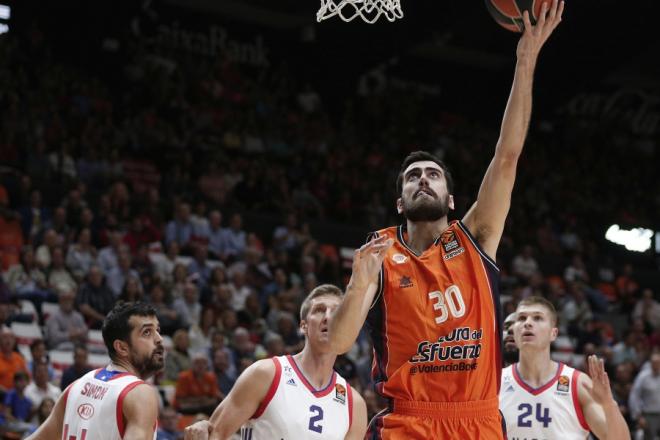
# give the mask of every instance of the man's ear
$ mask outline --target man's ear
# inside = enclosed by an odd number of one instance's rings
[[[399,197],[396,202],[396,207],[398,215],[403,213],[403,202],[401,197]]]
[[[448,205],[449,209],[453,211],[455,208],[455,204],[454,197],[453,195],[449,195],[448,198]]]
[[[127,358],[129,357],[130,350],[129,345],[127,342],[119,339],[115,339],[113,342],[113,347],[118,356],[118,357]]]

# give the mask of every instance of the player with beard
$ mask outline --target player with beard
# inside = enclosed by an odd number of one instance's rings
[[[516,318],[515,312],[510,314],[504,319],[503,328],[504,332],[503,357],[504,368],[514,363],[518,362],[519,356],[519,351],[516,345],[513,333],[513,325]]]
[[[352,346],[365,320],[375,346],[372,376],[379,394],[388,400],[388,407],[372,419],[367,438],[388,440],[446,438],[501,440],[505,435],[498,404],[502,357],[502,331],[498,290],[498,269],[495,258],[509,208],[518,160],[522,151],[531,115],[533,74],[540,49],[561,20],[564,3],[553,0],[551,7],[545,2],[538,23],[532,27],[527,11],[524,15],[525,29],[517,46],[517,62],[511,91],[493,158],[484,176],[476,201],[460,221],[448,222],[447,213],[454,209],[453,180],[447,167],[440,159],[426,152],[412,152],[403,162],[397,180],[397,210],[407,218],[403,225],[379,230],[355,253],[352,276],[343,302],[331,323],[330,334],[333,351],[345,354]]]
[[[146,303],[118,303],[104,320],[102,334],[112,363],[104,368],[91,371],[70,385],[59,399],[49,417],[29,439],[33,440],[42,439],[118,440],[124,438],[134,440],[155,440],[159,402],[156,392],[145,380],[164,367],[164,348],[155,309]]]

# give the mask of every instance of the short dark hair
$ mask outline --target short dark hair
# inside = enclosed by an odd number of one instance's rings
[[[543,306],[549,310],[551,319],[556,327],[558,320],[558,316],[555,308],[552,302],[541,296],[531,296],[521,300],[516,308],[517,309],[521,306],[526,306],[539,305]]]
[[[336,286],[331,284],[322,284],[313,289],[307,296],[304,300],[301,306],[300,313],[300,317],[301,321],[306,319],[311,307],[311,300],[318,297],[326,295],[331,295],[336,296],[342,298],[343,294],[342,290]]]
[[[14,376],[13,377],[14,382],[15,382],[20,379],[27,381],[29,381],[29,376],[27,372],[22,370],[15,372]]]
[[[102,334],[109,356],[113,361],[116,360],[116,352],[113,346],[113,342],[117,339],[128,342],[132,328],[129,323],[131,316],[141,316],[145,317],[156,316],[156,310],[152,305],[142,302],[118,302],[108,314],[103,323]]]
[[[397,196],[401,196],[403,185],[404,172],[412,163],[422,161],[431,161],[437,164],[443,171],[446,180],[448,193],[453,195],[454,183],[451,173],[445,163],[436,156],[428,152],[419,150],[421,151],[415,151],[411,153],[404,159],[399,172],[396,183]]]

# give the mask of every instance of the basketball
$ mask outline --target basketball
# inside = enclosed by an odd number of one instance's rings
[[[488,10],[498,24],[508,30],[515,32],[521,32],[524,30],[523,15],[523,11],[530,10],[530,22],[534,25],[540,15],[543,3],[541,0],[485,0],[486,5]],[[550,0],[546,0],[549,8]]]

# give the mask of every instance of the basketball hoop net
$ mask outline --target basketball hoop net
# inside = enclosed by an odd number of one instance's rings
[[[403,17],[403,12],[400,5],[400,0],[321,0],[321,6],[317,13],[317,23],[334,16],[339,16],[344,22],[349,22],[358,17],[362,18],[366,23],[373,24],[382,14],[388,21],[392,22]]]

